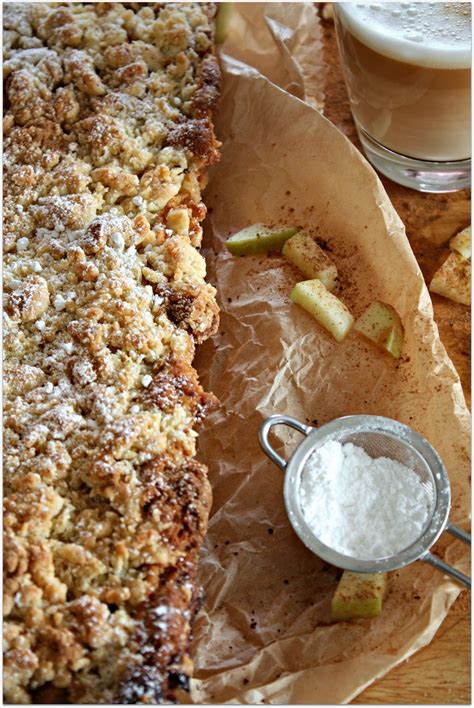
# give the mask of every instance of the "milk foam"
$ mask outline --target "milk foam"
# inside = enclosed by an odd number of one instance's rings
[[[338,15],[348,29],[357,39],[377,52],[396,60],[425,67],[448,69],[470,68],[471,64],[471,2],[450,3],[438,2],[421,2],[401,3],[389,2],[364,4],[343,2],[336,4]]]

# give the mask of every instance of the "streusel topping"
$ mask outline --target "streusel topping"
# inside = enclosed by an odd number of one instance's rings
[[[205,3],[68,3],[5,4],[4,9],[5,130],[4,151],[4,368],[5,690],[7,702],[156,702],[173,699],[189,675],[188,642],[198,594],[195,576],[196,556],[206,528],[210,495],[205,469],[194,460],[197,427],[213,400],[200,386],[191,364],[196,345],[215,332],[218,318],[214,289],[205,282],[206,265],[199,251],[205,207],[201,200],[205,166],[218,158],[211,116],[217,98],[219,72],[212,52],[213,6]]]

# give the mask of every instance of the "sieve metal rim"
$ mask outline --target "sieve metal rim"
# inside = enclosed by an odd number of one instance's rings
[[[319,557],[331,564],[347,570],[370,573],[391,571],[405,566],[419,559],[423,559],[447,526],[451,502],[450,486],[447,471],[439,455],[433,447],[425,438],[408,426],[391,418],[363,414],[347,416],[336,419],[320,427],[307,426],[286,415],[271,416],[263,423],[259,439],[265,452],[285,473],[284,488],[284,500],[289,519],[295,531],[304,544]],[[383,434],[403,442],[421,456],[430,470],[433,478],[435,493],[435,499],[431,517],[421,537],[406,549],[392,556],[377,560],[360,560],[340,553],[322,543],[308,527],[301,511],[299,493],[301,475],[307,460],[318,443],[325,438],[339,435],[344,431],[352,433],[359,431]],[[285,424],[298,430],[304,434],[305,438],[297,447],[287,462],[276,453],[268,442],[268,433],[271,427],[278,424]]]

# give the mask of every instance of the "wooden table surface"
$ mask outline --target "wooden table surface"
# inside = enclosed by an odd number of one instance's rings
[[[431,643],[363,692],[353,702],[360,704],[471,704],[471,638],[470,593],[464,590],[452,607],[449,614]],[[448,253],[446,243],[451,236],[471,222],[470,189],[450,194],[422,194],[398,185],[381,176],[387,192],[395,208],[406,227],[407,235],[427,283]],[[470,309],[433,294],[434,311],[441,338],[460,376],[468,404],[470,404],[471,360],[470,353]],[[360,146],[352,119],[337,52],[333,21],[323,19],[324,53],[327,69],[325,84],[325,114],[355,145]]]

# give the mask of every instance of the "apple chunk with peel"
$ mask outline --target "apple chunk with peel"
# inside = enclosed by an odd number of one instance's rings
[[[353,324],[354,319],[346,306],[334,295],[327,290],[320,280],[315,279],[300,282],[295,285],[291,293],[291,299],[310,313],[323,327],[329,331],[338,342],[342,341],[350,330]]]
[[[471,263],[456,252],[452,252],[436,273],[432,279],[429,287],[430,291],[454,301],[466,305],[470,305],[471,301]]]
[[[331,607],[331,615],[333,620],[346,620],[362,618],[372,618],[380,615],[387,586],[387,573],[367,574],[356,573],[351,571],[344,571],[332,600]]]
[[[284,243],[282,252],[283,256],[295,266],[308,278],[320,280],[327,289],[332,291],[336,285],[337,275],[337,269],[334,263],[312,238],[304,232],[299,232]]]
[[[225,41],[233,10],[234,2],[219,2],[216,18],[215,29],[215,40],[216,44],[221,44]]]
[[[234,255],[245,255],[258,254],[281,251],[283,246],[286,241],[297,233],[299,229],[295,227],[283,226],[272,228],[267,227],[262,224],[256,224],[243,229],[230,237],[225,244],[228,250]]]
[[[372,302],[362,315],[356,321],[354,329],[362,335],[374,343],[380,348],[387,351],[395,358],[400,358],[404,337],[404,329],[399,316],[392,306],[376,300]]]
[[[451,250],[457,252],[466,259],[471,259],[471,226],[464,229],[457,234],[450,240],[449,245]]]

